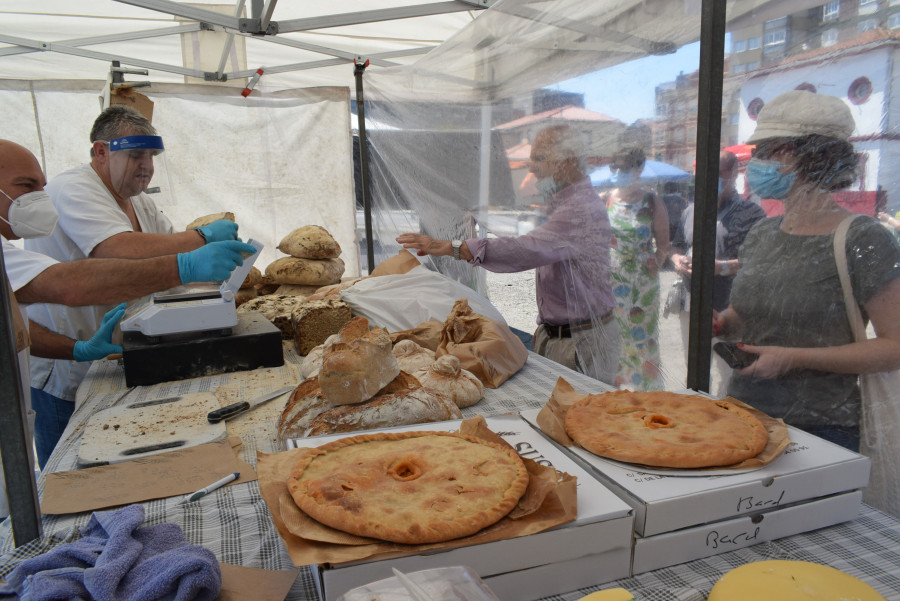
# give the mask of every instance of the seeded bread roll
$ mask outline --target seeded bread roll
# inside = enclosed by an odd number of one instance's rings
[[[317,225],[308,225],[296,229],[282,239],[277,248],[284,253],[298,258],[309,259],[328,259],[337,258],[341,253],[341,247],[326,229]]]
[[[339,258],[317,260],[292,257],[282,257],[267,266],[266,273],[274,283],[281,284],[316,285],[321,286],[338,283],[343,275],[345,267],[344,262]]]

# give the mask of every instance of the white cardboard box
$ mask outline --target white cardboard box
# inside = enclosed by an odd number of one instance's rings
[[[349,589],[392,576],[391,567],[407,572],[431,568],[459,565],[471,566],[502,601],[527,601],[628,576],[631,568],[633,513],[630,507],[573,461],[566,453],[515,414],[486,418],[489,428],[510,443],[521,455],[575,476],[578,480],[578,518],[574,521],[537,534],[448,550],[375,561],[361,561],[335,565],[319,566],[318,575],[321,597],[327,601],[332,601]],[[394,428],[390,431],[457,431],[460,420]],[[352,433],[291,440],[289,447],[317,446]]]
[[[645,537],[737,517],[755,515],[767,510],[861,488],[867,485],[870,465],[868,458],[794,428],[788,428],[792,442],[782,456],[761,469],[732,475],[691,477],[662,475],[645,473],[621,463],[606,460],[578,447],[565,449],[635,509],[635,533]],[[536,420],[539,409],[522,412],[523,417],[537,428]]]
[[[725,552],[855,519],[858,515],[863,495],[857,490],[746,516],[647,537],[636,537],[633,555],[633,575]]]

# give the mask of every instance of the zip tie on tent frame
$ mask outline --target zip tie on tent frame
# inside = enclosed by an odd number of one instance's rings
[[[252,76],[246,87],[242,90],[241,95],[245,98],[249,96],[261,77],[264,73],[264,67],[259,67],[256,71]]]

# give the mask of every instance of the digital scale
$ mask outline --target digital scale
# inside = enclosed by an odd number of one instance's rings
[[[284,362],[280,330],[258,312],[237,314],[235,296],[264,246],[251,238],[248,242],[257,249],[255,253],[246,257],[242,265],[236,268],[228,279],[220,284],[205,283],[180,286],[153,294],[148,301],[139,304],[128,310],[119,324],[123,334],[123,357],[127,386],[148,385],[162,382],[250,369],[281,366]]]

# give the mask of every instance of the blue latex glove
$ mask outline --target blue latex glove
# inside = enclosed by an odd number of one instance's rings
[[[73,360],[81,362],[102,359],[111,354],[123,352],[122,346],[111,343],[111,337],[114,330],[125,313],[126,303],[122,303],[106,313],[103,318],[100,327],[89,341],[76,341],[73,351]]]
[[[249,244],[235,240],[229,241],[213,242],[193,251],[178,254],[177,259],[180,278],[183,284],[194,282],[221,281],[227,279],[235,268],[243,264],[244,257],[256,252],[256,248]]]
[[[237,239],[238,225],[234,222],[222,219],[213,222],[207,225],[195,228],[201,232],[207,244],[215,242]]]

